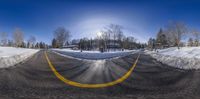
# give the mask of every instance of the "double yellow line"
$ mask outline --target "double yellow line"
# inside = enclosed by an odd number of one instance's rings
[[[57,78],[64,82],[66,84],[77,87],[84,88],[100,88],[112,86],[120,83],[127,79],[129,77],[136,66],[137,63],[140,56],[140,53],[138,56],[136,60],[133,65],[128,72],[124,73],[126,74],[124,75],[120,78],[111,82],[104,83],[100,84],[84,84],[69,80],[70,79],[67,79],[60,74],[55,68],[52,64],[49,58],[48,57],[46,50],[45,52],[45,56],[48,63],[51,69]]]

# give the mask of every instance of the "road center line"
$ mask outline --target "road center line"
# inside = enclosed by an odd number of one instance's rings
[[[84,84],[69,80],[70,79],[67,79],[60,74],[55,68],[52,64],[49,58],[48,57],[46,50],[45,52],[45,56],[47,61],[49,65],[49,66],[57,78],[64,82],[66,84],[77,87],[84,88],[100,88],[112,86],[120,83],[124,81],[129,77],[136,66],[137,63],[140,56],[140,53],[138,56],[136,60],[133,65],[128,72],[124,73],[126,74],[124,75],[120,78],[116,80],[110,82],[98,84]]]

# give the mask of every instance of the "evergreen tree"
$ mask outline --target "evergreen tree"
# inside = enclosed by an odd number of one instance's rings
[[[44,48],[44,43],[42,42],[39,43],[40,48]]]
[[[26,48],[26,43],[24,42],[23,41],[21,46],[18,47]]]
[[[197,46],[199,46],[199,40],[197,39],[194,40],[194,45]]]
[[[194,43],[192,38],[189,38],[188,42],[188,46],[192,46],[191,47],[195,44]]]
[[[27,48],[30,48],[30,43],[28,41],[27,46]]]
[[[166,45],[167,45],[167,38],[162,29],[160,29],[157,35],[156,42],[156,43],[158,47],[162,47]]]
[[[57,42],[55,38],[52,40],[52,46],[53,48],[57,48],[58,46],[57,47]]]
[[[154,38],[150,38],[148,42],[148,47],[153,50],[154,48],[155,50],[156,40]]]
[[[37,42],[35,46],[35,48],[39,48],[39,43]]]

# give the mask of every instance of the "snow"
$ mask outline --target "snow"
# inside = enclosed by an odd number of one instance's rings
[[[200,47],[182,47],[179,49],[176,47],[171,47],[173,48],[161,49],[163,50],[158,50],[158,52],[152,51],[145,51],[146,53],[151,55],[152,57],[161,62],[165,64],[167,64],[174,67],[184,69],[200,69]]]
[[[29,57],[38,52],[40,50],[32,49],[19,48],[9,47],[0,47],[0,68],[8,67],[10,66],[14,66],[16,64],[21,62],[25,60]]]
[[[116,58],[126,56],[137,52],[140,50],[136,51],[138,50],[132,50],[118,51],[104,52],[102,53],[98,51],[86,51],[80,52],[80,50],[76,50],[64,49],[50,49],[54,52],[60,55],[69,57],[73,58],[84,59],[94,60],[103,59]]]

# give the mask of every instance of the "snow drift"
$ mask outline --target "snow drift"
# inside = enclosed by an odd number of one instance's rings
[[[21,48],[7,47],[0,47],[0,68],[8,67],[10,66],[14,66],[14,65],[23,61],[26,60],[26,59],[34,54],[40,50],[30,49]]]
[[[57,54],[69,56],[74,58],[85,59],[95,60],[102,59],[106,59],[120,57],[126,56],[137,52],[139,51],[135,50],[128,50],[124,51],[106,52],[102,53],[98,51],[86,51],[80,52],[80,50],[76,50],[64,49],[53,49],[51,50],[57,53]]]
[[[171,47],[173,48],[161,49],[163,50],[158,50],[158,52],[148,51],[146,51],[146,53],[151,55],[152,57],[161,62],[165,64],[167,64],[174,67],[184,69],[200,69],[200,47],[182,47],[179,49],[176,48],[178,47]]]

